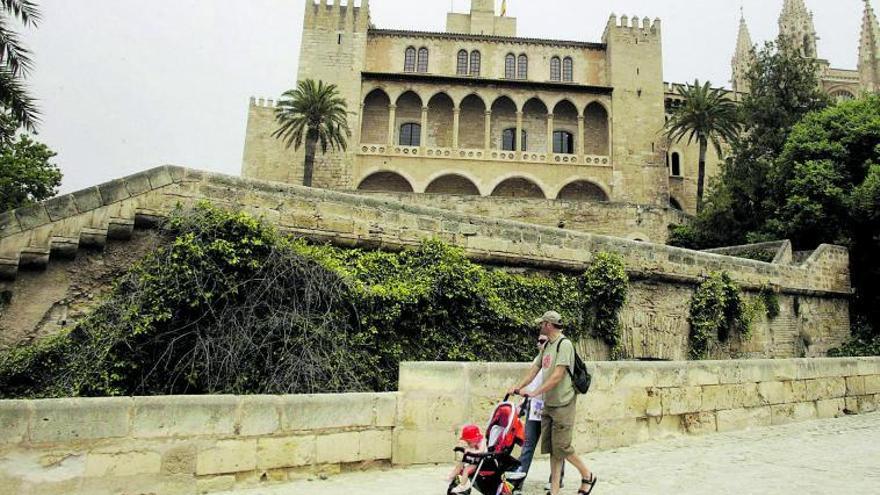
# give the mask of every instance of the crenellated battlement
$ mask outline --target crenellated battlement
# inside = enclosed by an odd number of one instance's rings
[[[276,108],[276,102],[274,99],[270,99],[261,97],[253,97],[253,95],[250,99],[250,106],[254,107],[271,108]]]
[[[640,34],[654,36],[659,36],[661,32],[661,21],[658,17],[652,21],[648,16],[644,17],[623,15],[619,17],[615,14],[610,15],[603,37],[603,41],[607,42],[608,37],[612,30],[629,34]]]
[[[355,0],[348,0],[345,4],[340,0],[333,0],[331,4],[326,0],[314,1],[316,0],[305,0],[304,27],[308,29],[323,29],[335,31],[365,31],[370,25],[370,19],[369,0],[360,0],[360,6],[355,6]]]

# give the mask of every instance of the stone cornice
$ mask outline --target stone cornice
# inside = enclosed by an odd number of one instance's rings
[[[368,80],[411,82],[421,82],[431,84],[451,84],[471,86],[488,86],[508,88],[538,89],[570,92],[609,95],[613,93],[613,87],[584,85],[571,83],[509,79],[503,79],[476,77],[440,75],[439,74],[368,72],[366,71],[362,73],[362,78]]]
[[[608,45],[599,43],[563,40],[558,40],[535,38],[513,37],[459,33],[435,32],[385,29],[369,29],[368,34],[374,36],[403,37],[414,37],[457,40],[466,41],[481,41],[507,43],[526,45],[539,45],[605,51]]]

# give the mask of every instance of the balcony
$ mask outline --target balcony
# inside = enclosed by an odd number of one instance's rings
[[[359,155],[371,156],[416,157],[432,159],[446,159],[480,161],[489,161],[519,163],[573,165],[597,167],[612,167],[612,162],[609,156],[543,153],[527,151],[512,151],[477,149],[458,149],[434,147],[418,147],[395,145],[361,144],[357,151]]]

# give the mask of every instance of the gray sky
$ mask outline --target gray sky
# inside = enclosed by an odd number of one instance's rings
[[[38,29],[23,33],[35,55],[36,69],[28,80],[33,94],[39,98],[44,120],[39,138],[59,153],[56,161],[64,172],[64,193],[165,163],[239,174],[249,96],[276,97],[295,83],[304,0],[39,0],[45,18]],[[664,21],[664,68],[666,81],[690,81],[696,77],[727,85],[742,3],[755,43],[774,38],[783,0],[508,0],[508,15],[517,17],[520,36],[599,41],[610,13],[655,17]],[[837,68],[856,68],[863,0],[806,0],[816,17],[820,55]],[[373,22],[379,27],[442,31],[451,2],[459,12],[468,10],[469,0],[371,0]]]

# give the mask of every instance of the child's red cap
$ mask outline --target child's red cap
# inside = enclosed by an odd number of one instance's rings
[[[463,427],[460,439],[463,441],[471,443],[477,443],[482,442],[483,436],[478,426],[470,424]]]

